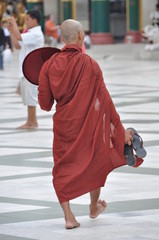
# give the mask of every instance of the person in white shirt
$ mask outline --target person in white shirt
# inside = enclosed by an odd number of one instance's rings
[[[26,14],[26,24],[27,32],[21,34],[18,29],[15,18],[13,17],[9,18],[8,20],[9,24],[8,29],[9,29],[12,42],[15,47],[15,48],[20,49],[20,57],[19,55],[20,63],[20,70],[21,90],[21,94],[23,102],[27,107],[28,113],[27,121],[17,129],[24,129],[37,128],[38,126],[37,118],[36,113],[37,95],[37,86],[34,85],[27,81],[23,75],[22,68],[23,61],[28,53],[38,48],[40,48],[44,46],[44,37],[43,33],[39,24],[40,20],[40,12],[36,10],[29,10]]]
[[[92,43],[91,44],[91,39],[89,33],[90,32],[85,32],[85,36],[84,40],[85,48],[88,49],[90,48]]]
[[[157,4],[156,5],[156,10],[150,14],[150,18],[152,22],[152,25],[157,25],[159,28],[159,3]]]

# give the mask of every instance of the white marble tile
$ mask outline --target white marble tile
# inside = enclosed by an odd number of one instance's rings
[[[27,178],[14,179],[10,180],[2,181],[1,184],[0,190],[1,196],[6,197],[25,199],[35,199],[33,200],[39,199],[37,200],[51,201],[53,202],[56,198],[56,202],[57,200],[55,193],[52,182],[52,169],[50,169],[50,176],[41,176],[33,177],[31,176]],[[47,171],[48,173],[48,168]],[[43,171],[38,171],[41,172]]]
[[[7,166],[1,165],[1,171],[0,178],[10,176],[16,176],[14,175],[18,176],[16,177],[28,174],[32,174],[41,173],[47,172],[51,169],[49,168],[40,168],[36,167],[36,168],[21,166],[23,167],[17,166]],[[12,184],[11,182],[10,180],[10,184]],[[3,185],[3,181],[2,184],[0,185]],[[8,184],[9,186],[9,181]],[[19,184],[21,184],[20,182]],[[1,190],[1,186],[0,188]],[[44,159],[43,160],[44,162]],[[15,188],[14,189],[15,191]]]
[[[16,204],[4,203],[0,203],[0,211],[1,215],[3,213],[7,213],[11,212],[11,213],[15,212],[26,211],[31,210],[42,209],[46,209],[46,207],[35,206],[31,205],[24,205]]]
[[[76,239],[78,240],[87,239],[94,240],[99,239],[103,240],[108,239],[123,239],[127,240],[134,239],[151,239],[158,240],[159,229],[155,223],[159,223],[159,219],[157,218],[158,210],[150,210],[152,211],[136,212],[130,212],[126,215],[122,214],[105,214],[101,216],[95,220],[91,220],[87,217],[78,217],[77,220],[81,223],[81,227],[70,231],[64,229],[64,219],[56,219],[39,221],[23,222],[24,223],[5,224],[0,226],[0,234],[6,234],[13,235],[19,237],[32,238],[41,240],[45,239],[50,240],[55,239],[60,240],[64,239],[68,240],[72,240]]]
[[[6,142],[1,145],[2,147],[0,152],[0,156],[11,156],[13,154],[21,154],[34,153],[39,152],[39,156],[40,154],[40,152],[49,151],[47,150],[43,150],[41,146],[41,150],[39,147],[37,150],[35,145],[34,148],[30,148],[32,147],[30,143],[29,147],[28,145],[28,149],[26,145],[21,144],[21,147],[19,147],[20,142],[19,140],[19,145],[17,141],[15,144],[11,144],[13,143],[9,141],[7,142]],[[4,148],[3,147],[5,144],[5,147],[7,143],[8,145],[8,147]],[[13,147],[14,145],[15,147],[15,148]],[[24,147],[24,148],[22,147],[23,145]],[[15,159],[16,161],[16,156]],[[10,144],[10,148],[9,146]]]

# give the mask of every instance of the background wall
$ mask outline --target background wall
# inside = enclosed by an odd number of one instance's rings
[[[76,19],[81,22],[84,27],[85,31],[88,31],[89,29],[89,1],[87,0],[76,0]]]
[[[58,1],[56,0],[44,0],[44,14],[45,16],[51,14],[53,14],[55,18],[56,23],[60,22],[59,21],[59,17],[58,6]]]
[[[89,1],[87,0],[76,0],[76,16],[77,20],[81,21],[86,31],[87,30],[89,29]],[[157,4],[158,0],[142,0],[142,17],[143,15],[142,24],[142,28],[143,28],[147,25],[151,24],[150,15],[151,11],[155,10],[155,5]],[[60,23],[59,8],[60,4],[60,0],[44,0],[44,14],[47,15],[51,13],[53,13],[56,23]]]

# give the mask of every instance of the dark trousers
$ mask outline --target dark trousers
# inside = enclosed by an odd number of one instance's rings
[[[0,70],[4,69],[3,68],[3,54],[4,46],[2,44],[0,47]]]

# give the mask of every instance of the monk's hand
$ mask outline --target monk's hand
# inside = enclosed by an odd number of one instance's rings
[[[134,135],[132,130],[128,129],[126,130],[125,131],[125,144],[131,145],[133,140],[133,135]]]

